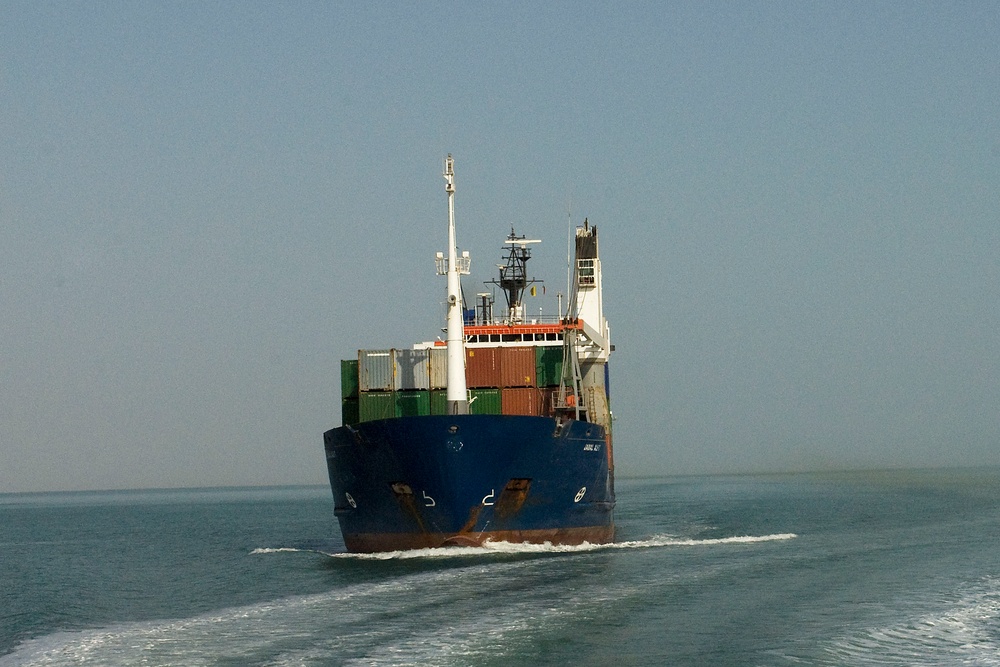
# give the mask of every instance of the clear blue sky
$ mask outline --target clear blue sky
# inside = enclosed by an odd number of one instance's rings
[[[446,246],[445,153],[456,156],[459,245],[473,254],[473,293],[488,278],[509,227],[543,240],[532,271],[552,286],[564,284],[566,223],[587,217],[601,229],[607,309],[617,350],[611,363],[617,458],[620,474],[731,472],[855,467],[1000,464],[1000,5],[994,2],[308,3],[9,2],[0,15],[0,491],[260,484],[325,483],[322,432],[339,421],[339,361],[362,347],[402,347],[435,337],[443,323],[444,281],[434,274],[433,254]]]

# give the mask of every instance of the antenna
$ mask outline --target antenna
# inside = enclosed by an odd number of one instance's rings
[[[567,311],[564,317],[568,319],[569,315],[569,300],[572,293],[571,289],[572,277],[572,241],[573,231],[571,219],[571,210],[567,210],[567,276],[566,283],[567,287],[566,291],[567,297]],[[564,316],[563,315],[560,307],[560,316]]]

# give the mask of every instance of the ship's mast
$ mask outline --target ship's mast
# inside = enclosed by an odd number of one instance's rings
[[[446,158],[444,175],[448,202],[449,224],[447,277],[447,298],[448,302],[447,325],[447,390],[446,395],[449,414],[468,414],[469,409],[465,373],[465,360],[463,310],[460,275],[470,273],[470,260],[466,251],[460,259],[457,252],[454,210],[454,196],[455,192],[453,159],[450,153]]]

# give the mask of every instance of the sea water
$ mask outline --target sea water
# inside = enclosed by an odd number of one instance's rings
[[[1000,665],[1000,470],[980,469],[618,480],[617,543],[571,547],[493,544],[481,549],[453,548],[359,556],[343,553],[328,488],[244,489],[0,495],[0,667],[26,665]]]

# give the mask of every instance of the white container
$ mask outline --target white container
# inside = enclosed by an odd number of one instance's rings
[[[359,387],[361,391],[391,391],[395,389],[394,355],[392,350],[359,350]]]
[[[427,349],[394,349],[395,371],[395,390],[429,390],[429,357]]]
[[[429,350],[429,375],[430,389],[447,389],[447,349],[444,347],[434,347]]]

